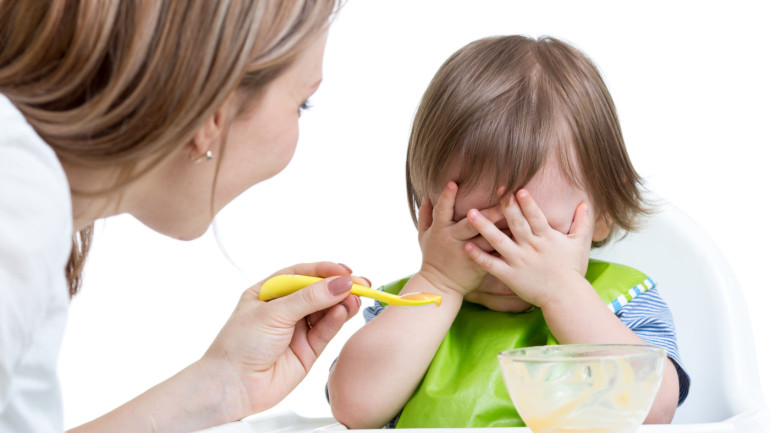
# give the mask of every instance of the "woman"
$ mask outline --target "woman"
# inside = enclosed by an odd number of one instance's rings
[[[142,1],[102,2],[54,1],[44,4],[0,0],[0,261],[0,431],[61,432],[61,402],[56,375],[56,359],[66,317],[68,297],[76,294],[95,219],[128,212],[155,231],[180,239],[193,239],[203,234],[218,211],[247,188],[278,173],[290,162],[297,140],[297,121],[305,101],[319,87],[327,26],[338,5],[335,0],[253,1]],[[202,359],[118,409],[73,431],[192,431],[242,418],[273,406],[295,387],[342,324],[356,313],[361,302],[350,294],[351,270],[343,265],[326,262],[297,265],[277,272],[332,277],[288,297],[266,303],[258,301],[259,284],[246,290],[228,322]]]

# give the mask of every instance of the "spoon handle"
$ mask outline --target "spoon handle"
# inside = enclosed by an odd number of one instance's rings
[[[265,301],[280,297],[285,296],[323,279],[315,276],[294,275],[277,275],[267,280],[262,286],[259,292],[259,299]],[[373,290],[354,283],[351,292],[355,294],[355,289],[362,289]]]
[[[299,275],[277,275],[264,282],[259,292],[259,298],[264,301],[288,295],[309,285],[321,280],[322,278],[318,277]],[[437,295],[427,294],[421,294],[429,297],[413,299],[406,299],[401,296],[391,294],[354,283],[351,289],[351,293],[358,296],[362,296],[377,300],[395,306],[418,306],[433,303],[440,305],[441,297]]]

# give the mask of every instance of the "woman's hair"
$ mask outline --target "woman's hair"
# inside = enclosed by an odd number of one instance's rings
[[[245,110],[268,84],[293,62],[297,56],[329,23],[339,6],[338,0],[192,0],[188,1],[156,0],[91,1],[87,0],[21,1],[0,0],[0,91],[12,101],[61,161],[84,167],[115,169],[116,181],[97,191],[72,191],[73,195],[95,195],[115,192],[125,187],[177,151],[191,140],[199,126],[219,108],[236,88]],[[77,292],[80,272],[91,240],[92,227],[73,235],[73,251],[67,269],[71,295]]]
[[[442,188],[439,183],[450,162],[458,156],[460,163],[459,184],[472,187],[482,179],[490,176],[509,191],[515,191],[527,184],[549,157],[556,157],[567,179],[586,190],[596,209],[611,225],[611,235],[619,228],[628,231],[637,229],[638,218],[651,212],[644,198],[642,180],[633,167],[627,154],[614,104],[598,70],[586,56],[574,47],[552,37],[530,38],[522,36],[501,36],[475,41],[455,52],[440,68],[426,90],[416,113],[409,142],[406,170],[407,191],[411,215],[415,223],[422,198]],[[496,198],[496,191],[490,191],[490,199]]]

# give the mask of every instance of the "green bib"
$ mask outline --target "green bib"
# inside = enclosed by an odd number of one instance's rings
[[[405,406],[397,423],[397,428],[444,428],[525,426],[513,405],[502,380],[497,358],[497,354],[505,350],[522,347],[558,344],[548,329],[541,311],[537,308],[525,313],[506,313],[493,311],[474,303],[464,302],[460,310],[417,389]],[[585,276],[611,311],[616,312],[635,296],[653,287],[654,283],[642,273],[630,267],[591,259]],[[383,287],[386,292],[398,294],[407,281],[408,277]]]

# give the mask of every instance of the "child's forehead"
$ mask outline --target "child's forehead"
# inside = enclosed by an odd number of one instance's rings
[[[580,183],[574,177],[574,173],[567,173],[559,158],[554,152],[550,152],[539,164],[530,166],[528,173],[512,173],[504,170],[500,171],[488,166],[471,170],[460,158],[452,158],[445,167],[432,191],[432,200],[437,200],[449,181],[455,182],[458,186],[458,192],[456,198],[456,205],[463,207],[468,204],[472,205],[467,209],[478,207],[487,207],[495,205],[500,201],[500,195],[510,189],[518,189],[523,187],[535,178],[540,179],[539,183],[572,184]]]
[[[455,199],[455,212],[461,213],[464,217],[468,210],[475,208],[482,209],[494,206],[500,202],[500,198],[494,193],[496,189],[493,185],[486,186],[481,184],[470,186],[459,186],[458,193]]]
[[[467,216],[467,212],[471,209],[485,209],[499,204],[500,200],[496,194],[490,194],[496,190],[490,182],[484,183],[477,183],[473,185],[465,184],[459,184],[457,194],[455,198],[453,217],[454,221],[459,221]],[[444,188],[435,188],[430,197],[431,202],[435,205],[438,201],[443,189]]]
[[[450,181],[455,182],[458,186],[458,191],[455,200],[455,219],[458,220],[464,218],[467,211],[473,208],[482,209],[496,205],[500,200],[497,194],[497,190],[499,186],[504,185],[508,180],[498,179],[493,170],[488,170],[479,173],[471,179],[462,179],[462,165],[458,158],[450,162],[442,174],[440,182],[433,188],[431,200],[435,203],[437,201],[443,190]]]
[[[436,196],[440,195],[447,183],[451,181],[458,185],[458,198],[469,195],[476,197],[486,196],[489,201],[497,201],[497,189],[502,186],[507,186],[511,181],[512,175],[510,167],[505,167],[501,170],[496,161],[476,161],[472,164],[457,155],[449,159],[445,167],[441,172],[432,191]],[[514,174],[514,178],[519,179],[523,185],[527,179],[522,179],[522,176]]]

